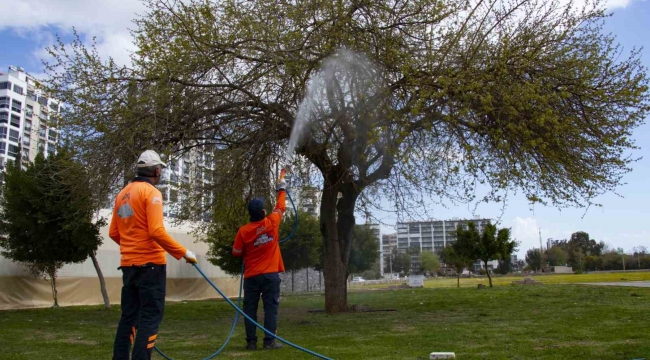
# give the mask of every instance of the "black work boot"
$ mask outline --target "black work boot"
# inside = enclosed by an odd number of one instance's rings
[[[248,341],[246,346],[246,350],[257,350],[257,341],[253,340],[249,340],[251,341]]]
[[[283,347],[283,346],[281,343],[277,342],[274,339],[274,341],[267,343],[264,344],[264,350],[268,350],[279,349]]]

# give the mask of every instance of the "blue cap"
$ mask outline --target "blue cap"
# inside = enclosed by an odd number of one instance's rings
[[[249,201],[248,206],[248,210],[250,217],[250,221],[261,221],[264,217],[264,198],[256,198]]]

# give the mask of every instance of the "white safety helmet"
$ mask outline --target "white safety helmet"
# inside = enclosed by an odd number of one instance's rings
[[[163,162],[160,157],[155,151],[151,150],[147,150],[142,153],[138,159],[137,163],[137,167],[140,168],[155,166],[160,165],[164,168],[168,166]]]

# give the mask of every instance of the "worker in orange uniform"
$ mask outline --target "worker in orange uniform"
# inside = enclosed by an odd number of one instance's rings
[[[237,257],[243,256],[245,270],[244,275],[244,313],[257,322],[257,312],[260,296],[262,297],[264,309],[264,327],[272,333],[277,333],[277,320],[280,292],[280,278],[278,274],[285,271],[279,244],[279,227],[285,210],[286,182],[282,179],[277,185],[278,195],[276,205],[272,213],[265,217],[266,213],[262,199],[254,199],[249,202],[248,207],[250,222],[239,229],[232,249],[232,254]],[[245,322],[247,350],[257,350],[256,326],[246,318]],[[275,337],[265,335],[263,349],[275,349],[282,348],[282,344],[275,341]]]
[[[163,222],[163,199],[160,191],[154,187],[160,182],[162,170],[166,165],[155,151],[147,150],[140,155],[137,164],[137,176],[117,195],[110,225],[109,236],[120,246],[121,258],[120,268],[123,273],[123,285],[121,295],[121,307],[122,313],[114,343],[113,360],[128,360],[131,346],[133,345],[132,360],[149,360],[157,337],[158,328],[163,316],[166,286],[166,251],[177,259],[185,258],[188,263],[197,263],[195,254],[178,243],[167,234]]]

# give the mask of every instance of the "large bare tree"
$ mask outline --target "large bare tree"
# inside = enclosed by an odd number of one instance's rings
[[[132,36],[138,49],[128,67],[105,61],[79,40],[49,49],[55,59],[49,66],[51,91],[70,106],[64,122],[71,140],[87,151],[88,158],[107,160],[87,163],[111,179],[133,159],[132,148],[154,145],[171,153],[208,145],[222,164],[214,183],[221,197],[245,194],[227,185],[244,183],[250,192],[269,169],[271,158],[281,158],[305,95],[312,102],[303,112],[310,122],[296,149],[296,162],[306,158],[320,172],[322,189],[320,219],[323,238],[326,311],[333,313],[347,311],[346,279],[355,209],[370,194],[383,194],[394,202],[399,212],[423,199],[475,201],[501,201],[505,192],[518,189],[531,201],[560,206],[589,206],[595,197],[616,187],[634,159],[629,156],[634,147],[630,134],[642,122],[648,108],[647,79],[637,51],[622,55],[613,38],[600,30],[606,15],[597,1],[579,8],[556,1],[530,0],[378,0],[292,1],[193,0],[187,1],[147,0],[148,11],[136,20]],[[482,184],[493,190],[484,198],[475,198],[473,189]]]

